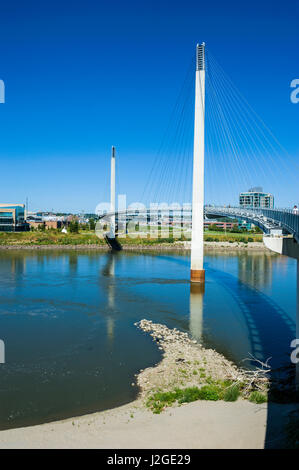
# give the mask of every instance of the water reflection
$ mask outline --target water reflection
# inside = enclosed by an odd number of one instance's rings
[[[112,343],[114,338],[114,331],[115,321],[113,317],[113,313],[115,309],[115,279],[114,281],[115,273],[115,259],[117,255],[116,253],[108,253],[107,260],[102,271],[103,276],[108,277],[110,281],[107,286],[108,313],[107,320],[107,337],[110,343]]]
[[[0,331],[7,344],[7,364],[0,369],[0,390],[3,404],[0,408],[0,427],[31,424],[112,407],[134,398],[131,383],[135,372],[157,362],[161,354],[147,335],[142,335],[134,326],[134,322],[145,318],[190,332],[194,338],[238,363],[251,353],[257,357],[264,358],[272,355],[276,363],[286,359],[289,364],[290,342],[295,336],[296,305],[295,298],[295,264],[291,259],[261,254],[210,253],[206,256],[207,278],[205,294],[199,285],[189,285],[189,256],[176,253],[160,254],[121,253],[117,255],[88,251],[33,251],[13,252],[0,252]],[[299,302],[297,298],[297,336]]]
[[[13,258],[11,261],[11,270],[12,278],[16,279],[18,277],[22,276],[26,271],[26,258],[24,257],[19,257],[17,258]]]
[[[276,368],[290,364],[289,347],[291,341],[295,334],[295,317],[288,310],[289,300],[285,294],[290,287],[287,283],[292,260],[266,254],[243,254],[238,255],[212,254],[208,257],[206,292],[204,295],[198,286],[192,284],[190,290],[190,314],[189,327],[191,335],[208,347],[212,347],[237,363],[252,356],[257,359],[263,361],[271,358],[271,367]],[[279,293],[279,305],[272,293],[273,289],[277,282],[277,276],[280,276],[280,285],[284,287]],[[234,258],[237,264],[237,271],[235,276]]]
[[[270,285],[272,281],[272,268],[273,258],[277,258],[275,256],[266,254],[253,253],[249,257],[247,254],[238,256],[238,276],[240,281],[255,287],[260,288]]]
[[[191,335],[199,342],[202,342],[203,328],[203,305],[204,293],[205,289],[203,285],[195,283],[191,283],[190,288],[190,320],[189,327]]]
[[[77,253],[73,252],[72,251],[69,255],[68,260],[69,258],[69,269],[71,274],[76,274],[76,273],[78,269],[78,257]]]

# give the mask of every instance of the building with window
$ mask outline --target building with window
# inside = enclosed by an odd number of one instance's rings
[[[272,194],[263,192],[263,188],[259,187],[255,187],[248,190],[248,192],[244,192],[240,193],[239,198],[239,203],[241,207],[250,208],[265,208],[270,209],[274,207],[274,197]]]
[[[205,219],[204,222],[204,229],[208,229],[211,227],[209,226],[214,226],[218,228],[219,229],[226,230],[230,230],[232,229],[236,226],[238,226],[238,223],[234,222],[228,222],[219,220]]]
[[[25,220],[25,204],[0,204],[0,231],[14,232],[21,231],[25,231],[29,230],[29,226]]]

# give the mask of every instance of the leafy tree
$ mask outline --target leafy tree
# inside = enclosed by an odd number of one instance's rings
[[[212,231],[217,231],[222,232],[224,231],[222,227],[220,227],[215,224],[211,224],[210,226],[209,224],[209,230]]]
[[[71,233],[78,233],[79,231],[79,225],[78,221],[72,221],[70,224],[69,228]]]
[[[230,232],[233,233],[241,233],[244,231],[237,226],[239,225],[235,225],[231,228]]]

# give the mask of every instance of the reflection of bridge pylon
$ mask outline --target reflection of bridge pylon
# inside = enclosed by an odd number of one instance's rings
[[[112,254],[110,254],[107,261],[104,271],[105,276],[109,277],[113,281],[115,273],[115,256]],[[108,304],[109,310],[113,313],[115,306],[115,287],[114,282],[109,282],[107,289]],[[108,340],[112,342],[114,338],[114,326],[115,322],[113,316],[109,315],[107,319],[107,334]]]
[[[199,342],[203,341],[202,340],[203,326],[203,305],[204,289],[204,285],[199,283],[192,283],[190,287],[190,323],[189,327],[191,335]]]
[[[204,143],[205,121],[205,42],[200,45],[197,45],[196,54],[195,104],[194,139],[193,168],[193,185],[192,208],[192,230],[191,253],[191,282],[199,282],[204,284],[205,280],[205,272],[203,268],[204,224]]]

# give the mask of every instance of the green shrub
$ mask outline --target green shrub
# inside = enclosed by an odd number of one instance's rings
[[[254,403],[261,404],[267,402],[267,397],[266,395],[262,393],[257,391],[253,391],[250,396],[248,400]]]
[[[216,401],[220,399],[220,394],[219,389],[220,388],[215,385],[211,384],[212,385],[206,385],[199,389],[198,394],[198,398],[195,399],[205,400],[209,400]]]
[[[198,400],[200,395],[199,396],[200,389],[197,387],[190,387],[183,390],[182,391],[181,395],[178,401],[180,403],[187,403],[192,402]]]
[[[148,398],[146,405],[156,414],[161,413],[166,406],[170,406],[176,402],[180,404],[185,403],[189,403],[198,400],[207,400],[216,401],[221,398],[221,388],[214,384],[206,385],[200,388],[196,387],[190,387],[183,389],[176,388],[175,390],[168,392],[157,392]]]
[[[147,406],[150,407],[155,414],[159,414],[164,408],[165,406],[169,406],[175,402],[176,402],[180,395],[180,393],[179,389],[169,392],[158,392],[154,393],[151,397],[150,396],[147,402]]]
[[[235,384],[226,389],[223,395],[223,397],[224,401],[228,401],[231,402],[236,401],[239,397],[240,393],[240,389],[239,384]]]

